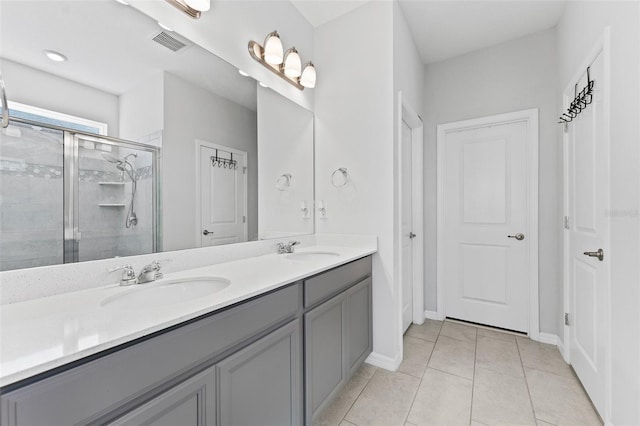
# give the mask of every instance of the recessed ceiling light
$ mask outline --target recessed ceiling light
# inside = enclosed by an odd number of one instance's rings
[[[162,23],[163,22],[158,21],[157,24],[163,29],[170,32],[173,32],[173,29],[169,27]]]
[[[260,82],[259,81],[259,85],[265,88],[268,88],[268,85],[264,84],[266,83]]]
[[[44,50],[43,52],[50,60],[58,62],[63,62],[67,60],[67,57],[58,52],[50,50]]]
[[[126,6],[129,6],[129,3],[123,0],[115,0],[119,3]]]
[[[250,75],[242,70],[238,70],[239,74],[245,77],[249,76]]]

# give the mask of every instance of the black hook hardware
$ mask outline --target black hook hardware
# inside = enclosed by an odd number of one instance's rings
[[[587,85],[578,93],[578,85],[575,83],[574,90],[574,98],[569,105],[567,112],[562,114],[559,118],[558,124],[565,124],[570,122],[580,114],[586,107],[592,103],[593,99],[593,90],[595,82],[590,78],[590,67],[587,67],[586,74],[587,72]]]

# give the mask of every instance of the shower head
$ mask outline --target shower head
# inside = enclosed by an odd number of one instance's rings
[[[108,161],[112,163],[116,164],[121,162],[121,160],[108,153],[102,153],[103,158]]]

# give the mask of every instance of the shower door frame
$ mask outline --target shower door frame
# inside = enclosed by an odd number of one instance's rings
[[[63,264],[79,262],[79,244],[80,240],[79,215],[79,139],[115,146],[122,146],[151,153],[153,158],[152,165],[152,206],[153,210],[152,217],[152,253],[156,253],[162,250],[160,227],[161,223],[161,184],[159,179],[161,171],[161,149],[155,146],[98,134],[81,131],[64,127],[16,117],[10,117],[10,122],[43,127],[63,132],[63,253]]]

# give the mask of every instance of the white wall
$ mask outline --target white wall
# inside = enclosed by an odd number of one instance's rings
[[[287,83],[251,58],[248,52],[248,44],[251,39],[262,44],[266,35],[275,29],[279,32],[285,48],[295,46],[305,62],[309,60],[315,61],[313,41],[314,32],[312,27],[288,0],[224,0],[212,1],[211,9],[198,20],[194,20],[164,1],[134,0],[130,3],[146,14],[166,24],[182,35],[247,73],[259,81],[263,81],[274,90],[308,109],[313,109],[314,90],[301,91]],[[321,66],[317,73],[321,80],[323,71]]]
[[[284,236],[314,233],[313,211],[314,193],[313,170],[314,166],[313,113],[303,108],[271,90],[258,86],[257,95],[258,112],[257,117],[258,139],[258,231],[260,239]],[[281,191],[276,187],[276,180],[283,174],[291,174],[291,187]],[[303,217],[300,205],[304,202],[309,210],[307,217]]]
[[[556,39],[555,28],[513,41],[425,66],[424,114],[425,148],[424,158],[425,170],[425,232],[427,239],[425,250],[425,309],[436,311],[436,126],[440,124],[532,108],[539,108],[539,271],[540,331],[555,334],[562,332],[559,326],[559,309],[562,292],[562,272],[561,267],[562,245],[562,185],[561,162],[562,146],[557,137],[557,95],[558,91],[557,72]]]
[[[109,135],[117,137],[119,128],[118,115],[118,96],[59,77],[6,59],[1,59],[0,63],[8,100],[100,122],[107,123]]]
[[[248,152],[248,232],[249,236],[257,234],[257,136],[256,113],[228,100],[212,94],[169,73],[164,73],[164,129],[162,141],[162,217],[163,251],[184,249],[196,246],[195,224],[197,203],[195,166],[196,156],[196,139],[231,147]]]
[[[611,274],[612,402],[612,417],[604,420],[617,425],[640,425],[640,212],[640,56],[640,4],[636,2],[599,1],[595,2],[568,2],[566,11],[558,27],[558,52],[561,88],[566,86],[602,33],[605,26],[611,26],[611,86],[610,157],[611,171],[610,194],[611,220],[610,251],[609,255]],[[559,94],[556,99],[558,103],[562,100]]]
[[[316,199],[326,201],[327,219],[317,219],[316,231],[320,233],[374,234],[378,236],[378,252],[373,259],[373,356],[378,364],[383,364],[389,368],[397,367],[400,361],[399,317],[397,313],[397,290],[394,280],[394,234],[393,230],[394,210],[393,206],[394,186],[393,161],[394,155],[393,112],[393,11],[391,2],[371,2],[317,28],[315,39],[315,57],[318,68],[319,78],[315,93],[316,135]],[[347,167],[352,180],[351,184],[340,189],[333,186],[330,179],[331,173],[339,167]]]
[[[163,129],[164,125],[164,79],[163,72],[159,71],[156,75],[146,80],[140,85],[133,89],[119,96],[119,108],[120,138],[135,141],[139,141],[143,137]]]

